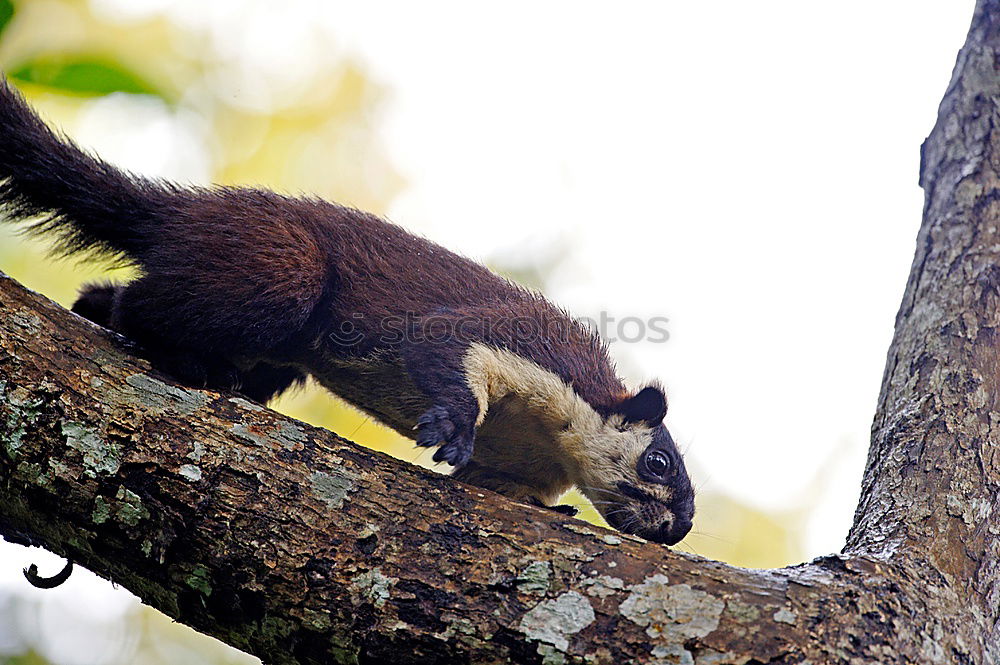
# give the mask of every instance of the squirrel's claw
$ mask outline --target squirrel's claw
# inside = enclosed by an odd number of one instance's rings
[[[550,506],[545,504],[539,499],[533,496],[529,498],[529,503],[534,506],[544,508],[570,517],[574,517],[579,513],[579,509],[574,506],[566,504],[554,505]]]
[[[67,559],[65,566],[60,572],[49,578],[39,577],[37,565],[33,564],[23,570],[24,576],[31,585],[37,588],[44,589],[49,589],[57,587],[64,583],[71,575],[74,565],[72,559]]]

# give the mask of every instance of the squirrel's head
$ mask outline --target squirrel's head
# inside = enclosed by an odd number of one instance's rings
[[[623,389],[616,377],[585,396],[569,381],[512,352],[473,343],[465,358],[466,379],[478,399],[483,423],[477,435],[476,462],[499,476],[515,479],[517,485],[543,500],[555,500],[568,484],[576,484],[615,529],[661,543],[675,544],[690,531],[694,509],[694,494],[682,457],[663,424],[668,405],[662,388],[650,385],[637,393],[610,397]],[[463,477],[471,480],[469,469]],[[483,483],[479,477],[471,482]]]
[[[587,464],[580,465],[579,488],[594,504],[610,525],[623,532],[637,535],[648,540],[672,545],[680,541],[690,530],[694,511],[694,492],[681,455],[663,422],[668,407],[663,390],[657,386],[649,386],[617,403],[604,418],[599,431],[589,434],[587,445],[580,448],[588,452]]]

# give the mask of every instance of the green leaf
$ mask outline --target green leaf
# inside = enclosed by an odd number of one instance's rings
[[[117,92],[154,95],[163,97],[157,90],[138,75],[117,64],[90,56],[77,56],[43,55],[11,69],[8,73],[9,78],[19,81],[41,85],[72,93],[91,95],[101,95]]]
[[[14,7],[11,0],[0,0],[0,34],[7,27],[14,14]]]

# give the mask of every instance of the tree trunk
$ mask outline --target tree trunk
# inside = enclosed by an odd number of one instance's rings
[[[1000,0],[981,0],[934,130],[924,146],[921,179],[927,198],[917,251],[888,358],[859,508],[844,552],[783,570],[744,570],[680,553],[506,499],[381,455],[238,398],[176,386],[130,354],[128,343],[0,276],[0,533],[9,540],[45,546],[122,585],[170,616],[272,663],[584,662],[589,663],[1000,663],[1000,517],[997,513],[1000,477],[1000,378],[1000,132],[995,128],[1000,102]]]

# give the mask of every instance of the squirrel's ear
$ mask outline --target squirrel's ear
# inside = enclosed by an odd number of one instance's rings
[[[635,395],[624,400],[614,411],[623,415],[625,423],[632,423],[643,422],[650,426],[659,425],[665,417],[667,409],[667,402],[663,390],[658,386],[653,385],[644,388]]]

